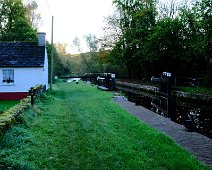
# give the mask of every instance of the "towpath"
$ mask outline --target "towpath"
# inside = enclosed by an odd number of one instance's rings
[[[174,140],[180,145],[189,151],[194,155],[201,161],[207,164],[211,167],[212,167],[212,139],[210,139],[198,133],[194,132],[189,132],[185,131],[185,127],[179,124],[173,122],[169,119],[161,116],[141,106],[137,106],[133,103],[128,101],[122,97],[118,96],[114,98],[114,101],[119,105],[125,109],[130,113],[145,123],[160,131],[169,136]]]

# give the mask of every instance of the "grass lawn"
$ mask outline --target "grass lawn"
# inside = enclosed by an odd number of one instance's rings
[[[0,111],[4,111],[9,109],[11,107],[19,103],[20,101],[5,100],[0,100]]]
[[[0,143],[0,169],[80,169],[167,169],[210,169],[196,160],[193,156],[178,146],[169,138],[158,132],[136,119],[113,102],[111,93],[99,91],[93,86],[81,82],[78,84],[74,83],[57,83],[54,87],[54,93],[48,94],[30,110],[23,115],[22,124],[13,127],[4,137]]]

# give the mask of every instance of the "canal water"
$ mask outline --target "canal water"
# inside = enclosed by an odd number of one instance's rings
[[[186,127],[187,131],[193,132],[194,131],[202,134],[212,139],[212,108],[211,104],[207,103],[197,103],[185,101],[177,100],[175,100],[175,104],[173,106],[172,110],[172,114],[168,115],[162,112],[156,108],[152,105],[153,99],[155,104],[155,98],[154,98],[150,96],[145,96],[127,93],[126,96],[128,96],[128,100],[133,102],[137,105],[140,105],[150,110],[154,111],[154,112],[163,116],[169,118],[176,123],[184,125]]]
[[[80,81],[82,79],[80,78],[71,78],[66,80],[67,82]]]

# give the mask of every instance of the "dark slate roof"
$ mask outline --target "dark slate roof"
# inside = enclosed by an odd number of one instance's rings
[[[38,46],[38,43],[28,42],[0,42],[0,67],[42,67],[44,66],[45,52],[45,46]]]

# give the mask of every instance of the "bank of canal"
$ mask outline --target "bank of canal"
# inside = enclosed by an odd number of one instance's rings
[[[35,104],[35,106],[24,114],[22,123],[10,129],[0,143],[0,169],[176,169],[209,170],[210,168],[202,164],[188,152],[177,145],[173,140],[140,121],[131,115],[112,101],[113,94],[106,92],[102,92],[95,87],[80,81],[78,84],[74,82],[69,83],[61,82],[53,85],[54,91],[43,96],[40,101]]]
[[[141,120],[141,121],[162,132],[169,136],[174,140],[180,145],[197,157],[200,160],[212,167],[212,153],[211,155],[212,147],[212,139],[207,138],[207,137],[195,132],[190,133],[190,132],[185,131],[185,128],[181,125],[174,122],[147,109],[141,106],[137,106],[133,103],[122,98],[118,97],[114,97],[114,101],[119,105],[125,109],[134,116]]]
[[[158,102],[158,94],[159,89],[158,87],[142,85],[132,83],[116,81],[116,88],[124,92],[128,98],[128,100],[134,102],[138,105],[141,105],[165,117],[169,117],[173,121],[180,124],[184,125],[188,131],[195,131],[204,135],[212,139],[212,95],[202,94],[193,94],[179,91],[175,91],[171,94],[174,96],[174,104],[172,110],[172,114],[168,115],[162,110],[159,110],[153,103]]]

